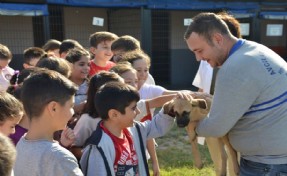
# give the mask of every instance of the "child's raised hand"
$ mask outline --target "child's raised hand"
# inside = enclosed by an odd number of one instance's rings
[[[74,131],[70,128],[67,127],[67,128],[62,131],[60,141],[61,145],[67,148],[67,147],[71,146],[74,142],[75,140],[75,136]]]
[[[177,92],[177,93],[175,98],[179,98],[188,100],[189,101],[193,100],[192,99],[192,96],[190,92],[188,91],[181,91]]]
[[[198,98],[203,99],[207,98],[212,99],[213,97],[213,95],[207,93],[201,92],[192,92],[190,95],[194,98]]]

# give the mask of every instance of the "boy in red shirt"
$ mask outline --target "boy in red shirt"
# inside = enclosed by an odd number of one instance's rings
[[[90,69],[89,76],[91,77],[100,71],[104,70],[107,71],[116,64],[110,61],[110,60],[113,56],[113,54],[111,50],[111,46],[114,40],[115,40],[119,37],[117,35],[109,32],[104,31],[102,32],[97,32],[91,35],[89,40],[90,42],[90,51],[93,55],[93,58],[90,63]]]
[[[95,103],[94,105],[99,115],[103,119],[99,123],[97,128],[87,140],[83,155],[80,162],[81,164],[83,173],[87,176],[99,176],[108,175],[117,176],[121,175],[144,176],[142,175],[149,176],[149,171],[146,156],[146,140],[152,138],[163,136],[172,128],[174,121],[174,114],[169,102],[163,105],[163,109],[156,115],[153,117],[152,121],[138,122],[134,121],[135,118],[140,112],[137,107],[137,103],[140,98],[137,89],[127,84],[117,82],[108,82],[97,91],[94,99]],[[190,95],[179,93],[176,97],[181,98],[190,99]]]

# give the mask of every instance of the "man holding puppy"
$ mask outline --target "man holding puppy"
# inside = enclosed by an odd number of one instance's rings
[[[287,63],[278,55],[268,48],[257,43],[236,38],[232,36],[226,24],[216,15],[212,13],[201,13],[194,17],[192,22],[185,33],[185,39],[190,50],[194,52],[197,60],[206,60],[213,68],[220,67],[217,77],[213,102],[209,116],[198,123],[196,131],[199,136],[214,137],[220,137],[228,134],[230,142],[236,151],[241,152],[240,171],[240,175],[247,176],[255,176],[268,174],[275,175],[283,173],[287,173],[287,110]]]

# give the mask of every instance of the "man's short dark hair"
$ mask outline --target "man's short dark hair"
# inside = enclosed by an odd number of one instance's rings
[[[77,92],[77,87],[70,80],[59,73],[55,71],[45,69],[34,74],[26,80],[24,82],[21,91],[21,99],[23,103],[25,112],[29,119],[37,118],[42,114],[44,109],[46,105],[52,101],[58,102],[59,104],[63,105]]]
[[[109,110],[114,109],[119,111],[120,113],[125,114],[125,108],[129,106],[133,101],[138,102],[140,98],[138,91],[133,87],[124,83],[118,82],[110,82],[100,87],[95,96],[95,107],[99,115],[102,119],[106,120],[109,118],[108,115]]]
[[[184,39],[187,40],[193,32],[194,32],[206,39],[206,40],[209,45],[213,45],[212,39],[212,35],[216,32],[218,32],[224,35],[231,35],[227,25],[226,24],[220,17],[213,13],[200,13],[193,18],[193,20],[187,29],[184,36]]]

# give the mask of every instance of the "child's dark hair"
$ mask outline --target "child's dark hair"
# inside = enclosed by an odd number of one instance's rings
[[[120,62],[116,65],[111,68],[110,71],[113,72],[114,72],[120,75],[120,76],[125,73],[129,71],[133,71],[131,72],[135,71],[136,74],[136,70],[132,67],[131,63],[127,62],[122,62],[122,61]]]
[[[6,92],[0,92],[0,124],[8,119],[19,118],[19,117],[23,112],[23,108],[22,103],[18,100],[12,95]]]
[[[29,64],[31,60],[32,59],[37,58],[39,59],[45,56],[46,54],[46,53],[42,48],[34,47],[30,47],[24,50],[24,63]]]
[[[151,61],[149,56],[142,51],[135,50],[137,51],[129,52],[128,52],[121,56],[121,58],[120,62],[126,62],[126,61],[132,64],[133,65],[135,61],[142,59],[145,60],[149,68],[150,66]]]
[[[44,109],[46,105],[52,101],[58,102],[63,106],[71,97],[75,95],[77,88],[70,80],[59,73],[51,70],[44,69],[44,70],[34,74],[24,81],[21,92],[21,99],[23,103],[25,112],[27,116],[28,116],[30,120],[38,117],[42,114]]]
[[[79,48],[75,48],[70,50],[69,51],[67,54],[65,59],[69,62],[73,64],[74,63],[80,60],[82,56],[85,56],[89,58],[90,56],[89,52],[84,49]]]
[[[238,38],[242,38],[240,28],[240,24],[238,20],[236,18],[224,11],[222,12],[221,12],[217,14],[227,25],[232,35]]]
[[[100,42],[107,41],[113,41],[117,39],[119,37],[115,34],[110,32],[104,31],[99,31],[101,32],[96,32],[90,35],[89,39],[90,43],[90,46],[93,47],[97,47]]]
[[[45,57],[41,59],[40,59],[38,63],[37,62],[36,67],[45,68],[56,71],[67,77],[69,77],[71,73],[71,68],[69,64],[65,59],[54,57]]]
[[[12,54],[8,47],[0,43],[0,60],[11,60],[12,58]]]
[[[10,81],[10,85],[7,89],[7,92],[11,94],[19,100],[21,101],[20,95],[21,93],[21,88],[23,83],[28,77],[34,73],[36,73],[44,69],[42,68],[32,67],[34,68],[30,68],[24,69],[20,71],[16,70],[14,74],[11,78]]]
[[[59,49],[61,44],[61,42],[57,40],[53,39],[49,39],[51,40],[48,40],[42,48],[43,48],[43,50],[47,52],[47,51]]]
[[[138,91],[133,87],[124,83],[118,82],[109,82],[111,83],[107,83],[101,87],[100,88],[97,92],[95,96],[95,107],[99,115],[103,120],[107,120],[109,118],[108,115],[109,110],[114,109],[119,111],[120,113],[125,114],[125,108],[129,106],[133,101],[138,102],[140,98]]]
[[[111,48],[112,51],[118,50],[122,50],[126,52],[130,51],[141,50],[140,43],[138,40],[133,37],[128,35],[123,35],[125,36],[122,36],[117,39],[112,43]]]
[[[101,71],[95,75],[90,79],[89,86],[87,93],[87,101],[84,107],[83,113],[88,113],[92,118],[96,118],[99,117],[94,105],[94,98],[97,90],[103,85],[108,82],[114,81],[115,82],[120,82],[122,79],[118,74],[110,72],[105,71]]]
[[[71,39],[67,39],[63,41],[62,42],[59,49],[59,54],[61,54],[65,52],[67,52],[72,49],[75,48],[79,48],[83,49],[83,47],[78,41]]]

